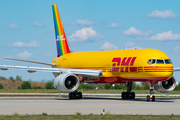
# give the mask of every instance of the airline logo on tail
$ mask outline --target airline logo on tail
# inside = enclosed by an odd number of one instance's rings
[[[58,9],[56,4],[54,5],[52,5],[53,13],[54,22],[55,34],[56,38],[57,52],[58,56],[61,56],[65,54],[71,53],[71,52],[68,45],[64,30],[59,14]]]
[[[63,40],[67,40],[64,38],[64,35],[60,35],[62,36],[57,36],[57,41]]]

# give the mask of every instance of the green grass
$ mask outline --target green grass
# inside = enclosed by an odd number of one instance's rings
[[[1,115],[0,118],[2,120],[6,119],[7,120],[40,120],[38,119],[45,120],[56,120],[58,119],[65,120],[69,119],[74,120],[74,119],[76,120],[81,119],[79,120],[89,119],[87,120],[95,119],[99,120],[104,119],[108,120],[110,119],[127,120],[178,120],[180,119],[180,115],[103,115],[105,116],[101,115],[45,115],[47,116],[41,115]]]
[[[0,89],[0,93],[61,93],[61,92],[55,89],[25,89],[27,90],[19,89]],[[78,90],[79,92],[86,93],[98,93],[96,94],[100,93],[115,94],[121,94],[123,91],[124,90]],[[149,94],[149,90],[131,90],[137,94]],[[174,91],[167,93],[162,93],[155,91],[155,94],[180,94],[180,91]],[[125,91],[126,91],[125,89],[124,92]]]

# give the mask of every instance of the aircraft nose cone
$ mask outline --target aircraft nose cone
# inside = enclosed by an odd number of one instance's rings
[[[67,85],[71,85],[71,81],[69,80],[67,80],[66,83]]]
[[[168,85],[168,81],[166,81],[165,80],[164,85]]]

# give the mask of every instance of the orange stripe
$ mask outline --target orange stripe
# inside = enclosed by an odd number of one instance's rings
[[[67,50],[65,42],[65,40],[62,40],[64,48],[64,54],[67,54]]]
[[[173,68],[173,67],[161,66],[146,66],[143,68]]]
[[[97,69],[106,69],[106,67],[81,67],[77,68],[72,68],[75,69],[84,69],[88,68]]]
[[[63,44],[63,48],[64,54],[67,54],[67,50],[65,41],[66,41],[66,39],[64,31],[62,22],[59,24],[61,24],[61,28],[60,26],[61,32],[61,36],[62,34],[65,40],[63,40],[62,39]]]
[[[147,72],[174,72],[172,71],[144,71]]]
[[[172,69],[143,69],[146,70],[174,70]]]

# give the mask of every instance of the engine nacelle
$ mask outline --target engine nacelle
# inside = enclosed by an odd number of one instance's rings
[[[67,93],[71,92],[74,92],[79,86],[79,80],[77,76],[71,73],[65,73],[61,74],[54,79],[53,84],[55,88],[62,92],[69,92]]]
[[[173,90],[174,90],[174,89],[176,86],[176,81],[174,77],[171,77],[171,78],[165,81],[158,82],[156,83],[154,88],[156,91],[164,93],[169,92]]]

